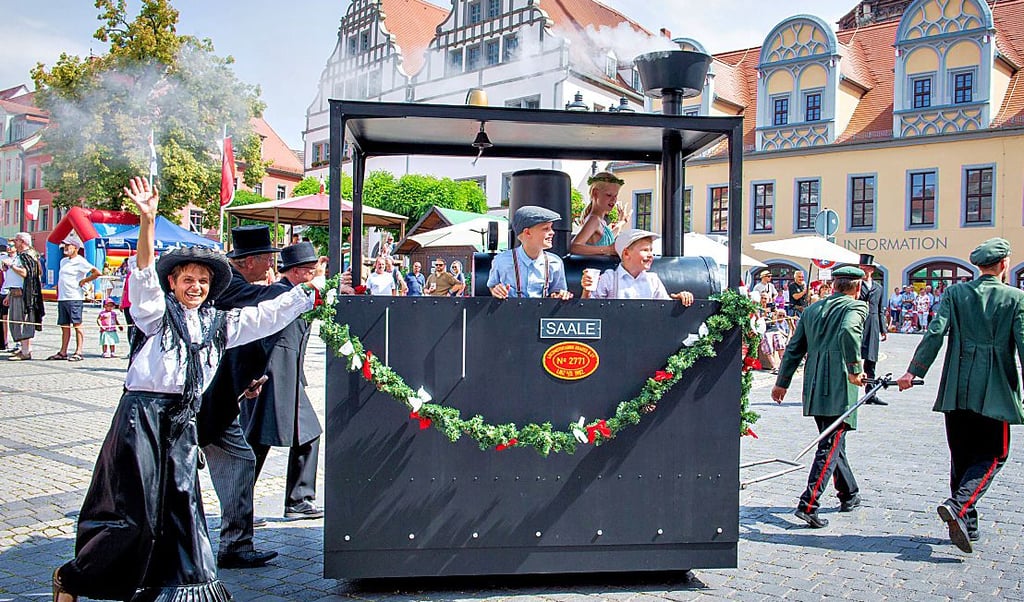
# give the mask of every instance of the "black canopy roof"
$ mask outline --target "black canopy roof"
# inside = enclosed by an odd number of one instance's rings
[[[660,162],[663,134],[667,129],[680,132],[684,157],[694,154],[730,134],[740,117],[691,117],[638,113],[596,113],[417,103],[391,103],[348,101],[331,101],[331,107],[345,122],[345,139],[367,156],[402,155],[475,156],[478,150],[471,145],[483,122],[487,135],[494,146],[483,151],[483,157],[601,160]]]

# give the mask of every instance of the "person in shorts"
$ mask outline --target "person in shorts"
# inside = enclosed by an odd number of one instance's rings
[[[60,350],[46,359],[51,360],[82,361],[81,351],[84,340],[84,331],[82,327],[82,313],[85,297],[84,286],[101,276],[101,271],[88,262],[80,253],[84,247],[80,238],[72,232],[62,243],[64,257],[61,261],[57,280],[58,308],[57,324],[61,327],[62,340]],[[68,356],[68,351],[72,329],[75,334],[75,352]]]

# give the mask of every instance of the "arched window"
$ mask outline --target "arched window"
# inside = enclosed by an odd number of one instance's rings
[[[929,285],[936,289],[940,284],[946,287],[964,280],[969,280],[974,277],[974,273],[967,265],[951,260],[945,261],[934,261],[911,267],[908,271],[908,283],[912,285],[921,285],[917,288]]]
[[[1024,289],[1024,264],[1020,264],[1011,274],[1011,284],[1020,288]]]

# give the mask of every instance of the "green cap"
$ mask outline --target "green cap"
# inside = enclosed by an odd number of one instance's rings
[[[997,237],[987,240],[976,247],[971,253],[969,257],[970,262],[977,266],[987,266],[995,263],[1010,255],[1011,250],[1009,242],[1005,239]]]
[[[832,275],[834,278],[857,279],[863,279],[865,276],[865,272],[858,267],[854,266],[846,266],[833,270]]]

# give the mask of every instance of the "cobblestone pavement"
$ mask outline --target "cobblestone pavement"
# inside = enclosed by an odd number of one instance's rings
[[[940,417],[930,411],[939,369],[934,370],[926,385],[905,393],[887,392],[890,407],[871,406],[861,411],[860,429],[849,437],[848,448],[866,505],[852,514],[839,514],[830,491],[823,512],[832,522],[825,530],[810,530],[791,515],[807,474],[803,471],[754,485],[741,492],[739,562],[738,569],[697,571],[703,586],[684,583],[678,575],[565,577],[355,582],[322,579],[322,520],[288,522],[281,519],[286,454],[280,449],[273,450],[256,492],[257,514],[270,518],[268,527],[256,530],[257,547],[279,550],[281,556],[266,569],[221,571],[221,575],[238,601],[387,600],[545,600],[561,602],[733,599],[751,600],[844,598],[858,600],[1024,600],[1024,522],[1018,492],[1024,491],[1024,439],[1017,428],[1008,462],[981,504],[983,538],[973,555],[962,554],[947,542],[944,526],[935,516],[935,505],[946,496],[949,458]],[[54,567],[72,557],[76,516],[123,380],[126,359],[102,359],[91,328],[84,362],[42,361],[59,347],[59,331],[51,322],[36,340],[33,362],[0,362],[0,602],[41,600],[49,596],[49,576]],[[800,416],[799,377],[782,407],[770,401],[771,374],[757,374],[751,403],[763,416],[755,428],[761,439],[743,439],[743,459],[791,458],[816,435],[812,420]],[[901,375],[918,337],[896,334],[882,346],[881,367]],[[219,524],[217,501],[204,471],[203,490],[211,527]],[[322,374],[324,357],[322,343],[313,338],[307,374]],[[314,375],[310,394],[320,412],[323,408],[323,387]],[[94,324],[96,309],[86,310],[85,324]]]

